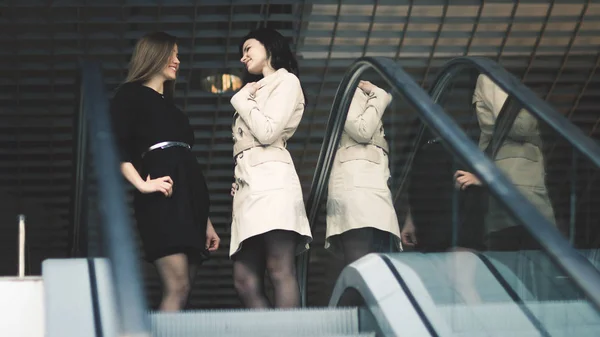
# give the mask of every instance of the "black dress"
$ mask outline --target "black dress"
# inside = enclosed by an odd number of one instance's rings
[[[418,149],[412,165],[408,190],[411,213],[417,234],[417,250],[425,252],[443,252],[455,247],[471,248],[477,250],[483,250],[483,223],[484,215],[483,204],[479,201],[483,199],[482,188],[478,186],[469,186],[465,191],[460,191],[455,188],[453,176],[457,169],[464,169],[461,164],[457,163],[455,158],[431,132],[426,129],[422,143]],[[457,198],[457,209],[453,207],[453,198]],[[452,225],[456,214],[457,228]]]
[[[199,165],[191,151],[182,147],[174,147],[149,151],[142,159],[142,154],[152,145],[165,141],[173,141],[184,142],[193,147],[194,135],[187,116],[169,100],[154,90],[139,83],[126,83],[119,88],[111,103],[111,112],[113,127],[122,162],[131,162],[144,180],[149,174],[152,179],[169,175],[173,181],[173,192],[170,198],[159,192],[143,194],[135,189],[134,202],[134,211],[146,259],[149,263],[161,257],[184,252],[191,261],[199,262],[205,258],[205,251],[206,228],[210,202],[206,182]]]

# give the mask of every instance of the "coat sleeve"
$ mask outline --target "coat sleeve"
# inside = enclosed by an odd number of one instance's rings
[[[371,140],[380,123],[385,110],[392,100],[392,96],[384,90],[375,86],[371,93],[367,95],[361,89],[357,88],[350,106],[344,129],[352,139],[360,143],[365,143]]]
[[[492,131],[496,120],[502,108],[506,101],[507,95],[500,87],[485,75],[479,75],[473,97],[473,102],[475,105],[480,126],[490,132]],[[539,137],[539,132],[537,120],[534,116],[525,109],[521,109],[509,131],[508,137],[515,140],[526,140],[532,137]]]
[[[494,98],[496,88],[491,80],[484,74],[478,76],[472,102],[476,112],[480,127],[487,132],[491,132],[500,109],[494,105]]]
[[[273,89],[264,107],[260,108],[254,98],[245,87],[242,89],[231,98],[231,103],[239,115],[247,125],[253,135],[261,144],[266,145],[271,144],[280,138],[290,120],[294,114],[298,105],[303,101],[302,91],[300,83],[296,76],[289,74]]]

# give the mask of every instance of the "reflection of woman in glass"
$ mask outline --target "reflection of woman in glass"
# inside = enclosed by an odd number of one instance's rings
[[[541,148],[542,142],[536,118],[525,110],[520,110],[512,126],[494,158],[495,163],[525,197],[550,221],[554,223],[554,213],[545,183],[545,173],[544,160]],[[534,242],[524,227],[514,223],[511,216],[504,211],[502,206],[494,199],[490,198],[485,217],[485,230],[488,249],[497,250],[515,250],[536,248]],[[479,145],[480,149],[486,149],[491,139],[497,117],[508,96],[500,87],[484,75],[479,75],[473,97],[473,102],[481,130]],[[470,172],[460,170],[455,173],[457,187],[464,189],[473,185],[481,185],[479,179]]]
[[[326,248],[342,251],[346,263],[350,263],[371,252],[389,251],[391,236],[397,248],[401,249],[398,221],[387,182],[390,176],[388,164],[388,145],[385,139],[383,126],[381,120],[383,114],[392,99],[391,95],[367,81],[361,81],[354,94],[331,173],[328,192],[327,213]]]
[[[417,251],[427,253],[450,252],[442,258],[433,259],[441,264],[440,275],[445,275],[463,300],[468,303],[481,303],[478,289],[474,283],[478,260],[477,256],[468,252],[484,249],[482,242],[483,234],[483,215],[479,200],[483,192],[480,186],[471,186],[458,194],[454,184],[453,175],[457,168],[455,158],[445,147],[440,138],[436,138],[430,130],[424,129],[421,142],[416,152],[411,168],[408,194],[409,208],[402,229],[402,243],[408,249],[413,248]]]
[[[518,251],[537,247],[531,237],[522,226],[518,226],[494,198],[481,198],[486,196],[477,177],[465,170],[456,170],[453,157],[444,149],[439,139],[430,139],[420,150],[413,164],[409,195],[411,209],[402,231],[403,243],[408,246],[414,246],[421,251],[426,251],[503,250]],[[536,119],[525,110],[521,110],[495,157],[495,163],[509,178],[531,203],[553,222],[554,217],[544,180],[545,175],[540,136]],[[472,99],[481,131],[479,143],[481,150],[485,150],[490,142],[498,115],[508,95],[485,75],[479,75]],[[480,302],[480,294],[474,283],[477,259],[473,254],[449,254],[447,262],[448,274],[465,301],[472,303]],[[453,208],[453,188],[460,188],[458,209]],[[458,220],[457,228],[452,229],[453,220]],[[452,171],[456,181],[451,181]]]
[[[308,248],[308,243],[312,240],[303,200],[301,186],[290,154],[286,148],[286,143],[296,131],[304,111],[305,100],[298,76],[298,65],[286,39],[274,29],[262,28],[251,32],[244,37],[240,46],[241,62],[246,66],[246,86],[232,97],[231,102],[236,111],[233,126],[235,170],[236,181],[231,192],[234,197],[231,231],[230,256],[234,260],[233,269],[235,287],[245,307],[262,308],[270,306],[263,290],[265,269],[269,274],[274,290],[274,306],[279,307],[296,307],[300,305],[300,293],[296,277],[295,256]]]

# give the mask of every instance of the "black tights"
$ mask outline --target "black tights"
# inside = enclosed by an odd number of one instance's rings
[[[387,233],[371,227],[366,227],[364,228],[353,229],[340,234],[340,241],[344,256],[344,261],[346,265],[351,263],[370,253],[377,252],[387,252],[389,249],[389,243],[386,239],[390,236]]]
[[[363,228],[353,229],[339,234],[339,240],[343,252],[344,260],[344,265],[348,265],[370,253],[381,253],[389,251],[389,234],[387,233],[371,227],[367,227]],[[363,305],[362,298],[357,291],[351,291],[345,295],[344,301],[344,305],[355,306]]]
[[[248,308],[266,308],[271,307],[264,290],[264,275],[267,270],[274,289],[274,306],[278,308],[300,307],[300,293],[296,275],[295,254],[297,234],[291,231],[275,230],[245,240],[241,250],[234,255],[233,271],[235,288],[244,306]]]

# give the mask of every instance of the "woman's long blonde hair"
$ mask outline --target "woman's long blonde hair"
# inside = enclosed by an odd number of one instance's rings
[[[147,82],[155,75],[162,72],[167,65],[172,54],[173,49],[176,43],[176,38],[173,36],[164,32],[154,32],[144,36],[137,42],[129,64],[129,69],[125,82]],[[169,80],[164,83],[163,95],[168,98],[172,99],[174,94],[175,80]]]

